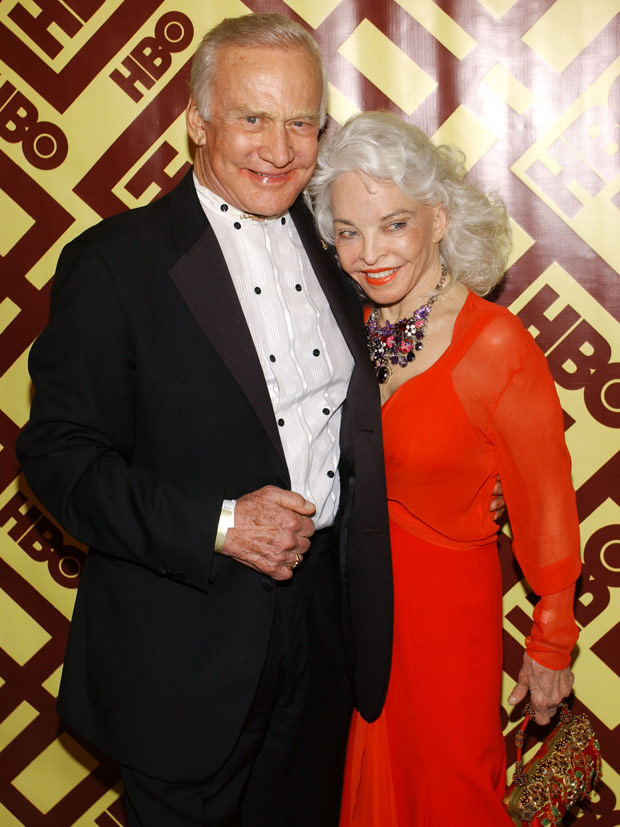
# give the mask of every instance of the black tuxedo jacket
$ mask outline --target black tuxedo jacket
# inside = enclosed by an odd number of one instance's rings
[[[276,588],[273,580],[212,551],[223,498],[235,498],[269,484],[290,488],[288,471],[263,374],[221,251],[199,203],[190,173],[172,192],[148,206],[104,220],[67,246],[61,254],[53,288],[50,323],[32,348],[30,367],[35,387],[31,419],[18,441],[18,456],[35,495],[71,534],[90,546],[77,595],[60,694],[58,711],[70,726],[120,762],[171,781],[207,778],[233,747],[255,691],[268,646]],[[309,213],[299,203],[290,212],[355,361],[342,421],[341,450],[342,497],[339,520],[343,615],[357,705],[369,720],[379,715],[389,676],[392,622],[391,566],[377,388],[363,340],[359,306],[330,257],[318,244]]]

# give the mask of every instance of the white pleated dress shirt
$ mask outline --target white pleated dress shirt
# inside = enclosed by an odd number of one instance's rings
[[[293,491],[297,491],[316,506],[314,521],[316,530],[332,525],[338,508],[340,489],[338,470],[341,413],[353,366],[353,360],[288,212],[274,219],[257,220],[248,217],[200,184],[194,176],[198,197],[220,245],[248,325],[265,378],[279,430]]]

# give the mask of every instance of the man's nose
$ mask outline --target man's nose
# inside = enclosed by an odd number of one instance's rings
[[[265,137],[266,139],[259,152],[260,158],[267,161],[277,168],[282,168],[288,165],[296,155],[293,147],[291,138],[285,125],[276,123],[268,131]]]

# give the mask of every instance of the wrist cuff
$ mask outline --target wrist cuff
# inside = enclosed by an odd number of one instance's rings
[[[234,511],[236,504],[236,500],[224,500],[222,506],[220,517],[218,524],[214,547],[214,551],[218,553],[222,552],[226,536],[228,529],[234,527]]]

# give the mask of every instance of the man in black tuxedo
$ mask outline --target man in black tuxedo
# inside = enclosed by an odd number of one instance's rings
[[[391,574],[378,392],[364,342],[359,305],[318,240],[299,196],[312,174],[325,110],[325,78],[316,44],[299,25],[277,15],[250,15],[225,21],[206,36],[195,57],[187,116],[188,133],[196,148],[194,169],[172,192],[148,206],[104,220],[64,248],[55,277],[49,325],[32,348],[31,369],[35,390],[31,419],[18,441],[18,455],[34,493],[70,533],[90,546],[77,597],[59,699],[59,712],[69,726],[120,762],[130,825],[177,827],[202,824],[265,827],[326,827],[336,825],[347,728],[353,701],[369,720],[379,715],[389,676],[392,612]]]

